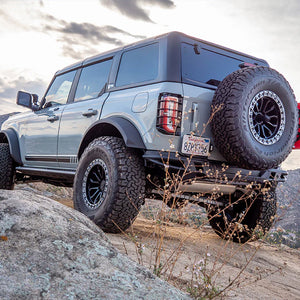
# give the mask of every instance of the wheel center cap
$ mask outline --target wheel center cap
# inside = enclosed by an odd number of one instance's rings
[[[262,113],[258,113],[256,117],[255,118],[255,122],[256,120],[257,124],[261,125],[265,120],[265,118],[263,114]]]

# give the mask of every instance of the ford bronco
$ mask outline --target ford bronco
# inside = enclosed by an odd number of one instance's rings
[[[58,185],[74,186],[74,207],[86,215],[107,232],[119,232],[127,229],[135,219],[145,198],[154,195],[160,198],[169,186],[168,204],[172,203],[178,206],[186,201],[192,201],[206,207],[210,224],[219,236],[238,242],[244,242],[254,237],[258,227],[265,233],[271,227],[276,211],[276,195],[275,190],[277,183],[285,180],[286,172],[280,169],[280,165],[291,151],[296,141],[298,129],[298,110],[294,94],[288,82],[264,60],[176,32],[172,32],[91,57],[58,71],[40,101],[36,95],[19,90],[16,103],[31,110],[12,116],[2,124],[0,135],[0,189],[12,189],[16,181],[39,180]],[[167,180],[176,178],[177,184],[170,184]]]

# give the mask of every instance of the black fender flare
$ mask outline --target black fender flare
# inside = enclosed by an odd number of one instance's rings
[[[1,136],[5,136],[7,140],[9,145],[10,153],[12,157],[15,162],[21,165],[23,164],[21,159],[19,141],[16,133],[13,129],[9,128],[1,131],[0,132],[0,139],[1,141]]]
[[[113,126],[119,133],[123,139],[126,146],[130,148],[146,149],[145,145],[141,136],[139,132],[135,126],[128,120],[124,118],[115,116],[116,117],[108,117],[98,121],[92,124],[87,130],[81,142],[78,153],[78,158],[79,158],[88,144],[93,138],[93,129],[101,127],[100,131],[101,132],[97,131],[97,137],[106,135],[110,135],[106,128]]]

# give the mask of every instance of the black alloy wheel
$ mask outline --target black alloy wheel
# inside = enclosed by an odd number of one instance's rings
[[[285,112],[283,104],[281,100],[274,92],[265,90],[258,93],[252,100],[249,107],[249,123],[251,132],[256,140],[260,143],[264,145],[271,145],[275,143],[279,140],[283,133],[285,126]]]
[[[83,182],[83,195],[86,205],[94,209],[99,207],[105,199],[107,192],[109,178],[108,169],[103,160],[99,159],[95,159],[95,160],[91,162],[86,171]]]

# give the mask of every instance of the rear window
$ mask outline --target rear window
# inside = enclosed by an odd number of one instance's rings
[[[159,48],[158,43],[157,43],[127,51],[123,53],[120,64],[116,82],[116,87],[149,81],[156,79],[158,75],[158,66]]]
[[[182,76],[183,82],[185,78],[189,82],[197,82],[201,83],[210,84],[216,86],[229,74],[239,69],[239,65],[242,61],[231,57],[222,55],[212,51],[198,47],[198,55],[194,49],[194,45],[182,43],[181,47],[182,67]]]

